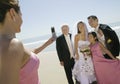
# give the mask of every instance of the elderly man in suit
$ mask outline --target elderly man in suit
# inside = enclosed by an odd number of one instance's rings
[[[57,52],[60,62],[61,65],[65,67],[64,68],[68,82],[68,84],[74,84],[72,77],[72,70],[74,63],[74,59],[73,58],[74,54],[73,47],[71,39],[71,34],[69,32],[69,26],[68,25],[64,25],[61,27],[62,33],[63,34],[59,36],[56,40],[56,48]]]

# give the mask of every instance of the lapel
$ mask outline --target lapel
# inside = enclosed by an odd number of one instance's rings
[[[104,35],[105,39],[105,43],[107,46],[108,42],[107,44],[108,39],[110,39],[110,37],[108,33],[107,26],[108,25],[100,24],[99,29],[101,29]]]
[[[99,29],[101,29],[103,31],[105,28],[106,30],[107,25],[100,24]]]
[[[106,38],[106,36],[109,37],[108,35],[109,27],[108,29],[107,25],[101,24],[100,23],[99,30],[100,28],[105,36]]]

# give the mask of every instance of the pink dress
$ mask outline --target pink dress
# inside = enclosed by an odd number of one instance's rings
[[[100,49],[100,47],[98,43],[95,44],[90,46],[91,48],[93,58],[93,62],[95,70],[97,80],[98,84],[120,84],[120,61],[116,60],[105,59]]]
[[[25,66],[21,69],[20,74],[20,84],[40,84],[38,76],[38,70],[39,64],[39,60],[35,54],[33,53],[32,52],[29,60]]]

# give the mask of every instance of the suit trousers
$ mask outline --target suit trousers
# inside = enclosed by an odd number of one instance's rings
[[[74,84],[74,82],[72,76],[72,71],[74,64],[75,63],[73,57],[72,59],[71,57],[70,62],[66,63],[64,63],[64,68],[68,82],[68,84]]]

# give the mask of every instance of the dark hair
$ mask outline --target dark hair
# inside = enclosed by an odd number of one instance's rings
[[[96,38],[95,41],[98,41],[98,38],[96,33],[94,32],[89,32],[88,35],[92,34],[93,37]]]
[[[80,25],[78,24],[82,24],[80,23],[85,24],[81,21],[77,23],[77,33],[81,33],[81,31],[80,31],[78,26]]]
[[[98,19],[97,16],[93,15],[89,16],[87,19],[89,20],[91,17],[93,20],[97,20],[95,19],[99,20]]]
[[[4,22],[5,16],[7,12],[8,11],[12,8],[14,8],[14,10],[18,13],[20,10],[20,6],[19,8],[18,1],[16,0],[1,0],[0,3],[0,23]]]

